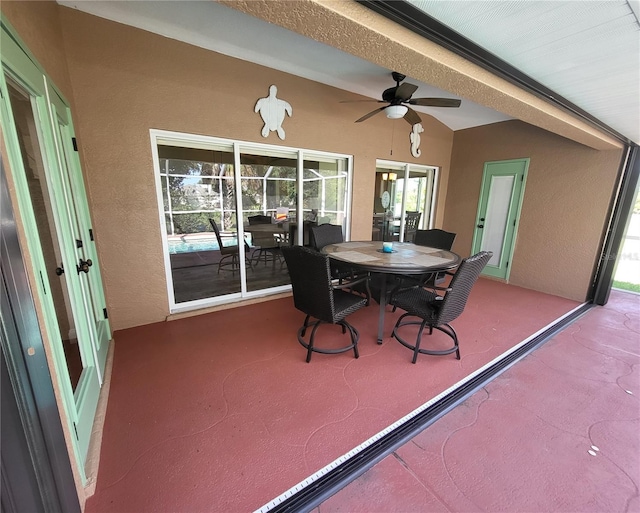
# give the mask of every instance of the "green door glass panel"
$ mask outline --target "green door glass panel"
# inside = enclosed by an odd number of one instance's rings
[[[483,179],[474,232],[473,245],[473,254],[482,251],[492,251],[493,255],[482,274],[508,280],[515,238],[524,189],[525,178],[529,163],[529,159],[514,160],[485,163]]]

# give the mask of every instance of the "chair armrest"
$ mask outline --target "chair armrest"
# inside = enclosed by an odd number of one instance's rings
[[[337,289],[352,288],[353,286],[354,285],[365,282],[368,282],[369,278],[369,275],[362,277],[352,281],[337,283],[339,284],[332,284],[332,289]]]
[[[369,305],[371,298],[371,294],[369,284],[370,275],[368,272],[367,275],[351,281],[341,281],[336,284],[332,283],[331,286],[332,290],[353,289],[354,285],[357,285],[361,283],[365,284],[366,295],[367,301],[367,305]]]

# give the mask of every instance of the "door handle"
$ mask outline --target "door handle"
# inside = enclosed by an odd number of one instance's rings
[[[62,276],[60,275],[64,274],[64,269],[62,263],[61,266],[56,268],[55,273],[57,274],[55,275]]]
[[[477,228],[484,228],[484,225],[483,224],[479,224],[478,223]]]
[[[90,266],[92,266],[92,262],[89,258],[85,261],[84,262],[81,258],[77,267],[77,273],[80,274],[80,272],[88,273],[89,271]]]

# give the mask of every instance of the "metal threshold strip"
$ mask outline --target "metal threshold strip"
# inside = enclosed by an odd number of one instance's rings
[[[584,303],[574,309],[520,343],[426,403],[314,474],[255,511],[255,513],[306,512],[315,508],[433,423],[502,373],[583,315],[595,305],[591,303]]]

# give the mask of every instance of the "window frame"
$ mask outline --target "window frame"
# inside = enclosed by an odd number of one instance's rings
[[[176,303],[173,288],[173,281],[165,216],[165,209],[162,182],[165,175],[161,174],[158,146],[161,145],[199,149],[217,149],[224,147],[226,151],[233,150],[235,191],[235,211],[238,221],[237,232],[238,240],[242,241],[245,237],[241,191],[241,180],[246,177],[241,176],[241,155],[253,152],[267,156],[296,155],[296,167],[297,197],[302,198],[305,171],[304,164],[306,160],[321,159],[344,161],[345,169],[339,172],[346,172],[346,198],[344,207],[345,223],[345,240],[349,240],[352,220],[353,168],[353,155],[303,148],[291,147],[255,142],[229,139],[205,135],[154,129],[149,130],[158,209],[160,234],[161,238],[170,315],[259,297],[263,297],[290,291],[292,286],[288,285],[251,291],[247,290],[247,279],[245,266],[241,266],[240,271],[241,288],[239,292],[184,302]],[[304,219],[303,201],[296,201],[296,219]],[[239,260],[244,261],[245,247],[241,244],[239,248]]]

